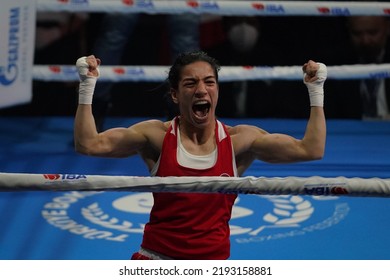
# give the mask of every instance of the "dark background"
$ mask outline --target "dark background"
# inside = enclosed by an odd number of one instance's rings
[[[343,17],[318,17],[306,16],[282,17],[272,16],[270,17],[252,17],[247,19],[256,24],[260,34],[257,44],[251,51],[240,53],[233,48],[227,38],[227,29],[239,18],[233,17],[224,17],[218,21],[201,25],[201,48],[219,60],[222,65],[255,65],[284,66],[301,65],[310,59],[330,65],[342,65],[348,62],[350,47]],[[301,81],[260,81],[248,81],[246,108],[243,115],[238,115],[234,96],[240,83],[232,82],[221,83],[220,102],[217,109],[218,117],[251,118],[307,118],[309,102],[306,89]],[[33,81],[33,98],[31,103],[8,108],[0,109],[0,116],[74,116],[77,104],[77,82],[53,82]],[[129,40],[127,51],[123,58],[123,65],[170,65],[169,46],[167,36],[167,29],[164,23],[164,15],[142,15],[134,35]],[[132,117],[160,117],[165,115],[164,98],[165,91],[158,89],[161,83],[137,82],[119,82],[112,89],[113,103],[109,116]],[[34,64],[53,64],[74,65],[78,57],[90,54],[103,14],[93,12],[81,27],[44,49],[35,52]],[[340,82],[328,80],[325,85],[325,110],[328,118],[360,118],[356,113],[345,113],[340,107],[340,101],[349,97],[340,95]],[[348,81],[342,81],[341,84],[347,85]]]

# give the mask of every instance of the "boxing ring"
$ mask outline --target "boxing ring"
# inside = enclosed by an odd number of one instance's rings
[[[3,229],[0,235],[2,246],[0,259],[126,259],[131,251],[138,247],[151,205],[150,192],[106,190],[77,191],[68,186],[69,191],[54,190],[61,180],[77,188],[77,182],[82,183],[91,173],[116,178],[120,176],[149,176],[139,157],[124,159],[108,159],[92,158],[76,154],[68,141],[72,136],[73,118],[14,118],[0,119],[1,136],[0,171],[12,174],[23,173],[46,174],[42,178],[46,190],[39,191],[33,175],[27,182],[32,190],[5,190],[3,184],[0,196],[0,222]],[[310,186],[308,195],[276,195],[240,194],[235,206],[231,223],[232,259],[389,259],[390,206],[385,194],[372,197],[361,197],[341,193],[331,195],[329,185]],[[377,177],[384,182],[390,177],[390,123],[330,120],[328,124],[328,138],[324,160],[308,163],[275,165],[256,162],[243,176],[285,178],[289,176],[335,178],[339,176],[366,179]],[[305,125],[305,120],[241,120],[225,119],[228,124],[243,122],[258,125],[270,131],[284,132],[298,137]],[[108,119],[110,125],[128,125],[141,119]]]
[[[231,190],[221,181],[214,190],[206,179],[204,185],[195,184],[188,191],[223,192],[238,192],[239,196],[233,210],[231,225],[231,259],[276,260],[280,259],[317,260],[343,259],[356,260],[377,260],[390,259],[390,205],[388,201],[390,170],[390,122],[371,121],[329,120],[325,158],[319,161],[294,164],[268,164],[256,161],[238,181],[233,181]],[[11,260],[25,259],[94,260],[128,259],[132,252],[138,249],[152,203],[150,189],[153,183],[140,158],[114,159],[92,158],[76,154],[70,142],[73,131],[73,118],[63,117],[40,118],[9,117],[0,119],[0,204],[1,244],[0,259]],[[348,7],[349,14],[388,14],[390,4],[383,3],[373,6],[369,3],[319,2],[271,2],[254,4],[244,1],[146,1],[155,5],[128,7],[127,12],[168,13],[190,11],[202,13],[271,15],[283,11],[287,15],[339,15]],[[221,82],[247,79],[301,79],[301,67],[235,67],[221,67]],[[160,81],[165,79],[166,66],[102,66],[100,79],[115,81]],[[116,11],[131,1],[60,1],[38,0],[38,10],[57,11]],[[280,132],[301,138],[307,120],[241,119],[222,119],[229,125],[244,123],[256,125],[270,132]],[[328,66],[329,79],[343,79],[389,77],[390,65]],[[33,79],[47,81],[74,81],[78,79],[75,67],[68,65],[36,65],[33,69]],[[137,118],[110,118],[107,122],[109,126],[127,126],[143,119]],[[155,191],[170,190],[168,185],[162,185],[160,180]],[[140,181],[140,187],[130,188],[133,179]],[[268,179],[274,182],[272,186],[259,181]],[[220,3],[219,10],[209,5]]]

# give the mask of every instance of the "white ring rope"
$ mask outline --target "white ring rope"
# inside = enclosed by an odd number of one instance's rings
[[[390,197],[390,179],[371,178],[367,179],[359,178],[349,178],[343,177],[327,178],[316,176],[306,178],[300,177],[276,177],[272,178],[248,176],[244,177],[148,177],[126,176],[85,175],[69,174],[39,174],[17,173],[0,173],[0,191],[113,191],[148,192],[224,193],[252,194],[267,195],[314,195],[339,196],[384,197]]]
[[[220,73],[220,81],[223,82],[249,80],[302,80],[302,66],[278,66],[274,67],[266,66],[222,66]],[[134,82],[145,81],[149,81],[153,82],[160,81],[164,81],[167,77],[169,66],[100,66],[100,81],[110,81],[121,82],[130,81]],[[347,79],[390,78],[390,64],[356,64],[354,65],[327,66],[328,72],[328,79],[338,79],[342,80]],[[79,79],[75,66],[65,65],[34,65],[33,70],[33,79],[45,81],[78,81]]]
[[[177,0],[102,0],[37,0],[37,11],[49,11],[88,12],[110,12],[133,13],[160,14],[177,14],[181,13],[212,14],[228,16],[236,15],[253,16],[306,16],[310,15],[317,16],[342,16],[365,15],[383,15],[388,16],[390,11],[390,3],[384,2],[374,2],[334,1],[330,2],[318,1],[225,1]]]

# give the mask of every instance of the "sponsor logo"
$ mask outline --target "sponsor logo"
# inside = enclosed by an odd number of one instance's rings
[[[124,68],[120,67],[114,67],[113,70],[114,73],[120,75],[124,75],[126,72]]]
[[[87,177],[86,175],[74,174],[44,174],[42,175],[47,182],[44,183],[47,184],[60,184],[63,182],[72,182],[87,181]]]
[[[114,67],[112,70],[114,74],[119,75],[123,75],[140,76],[145,76],[145,73],[143,69],[139,67],[131,68],[127,69],[123,67]]]
[[[8,56],[6,60],[6,65],[0,65],[0,84],[7,86],[11,85],[18,77],[18,67],[19,55],[20,37],[21,27],[20,29],[21,16],[21,12],[19,7],[9,9],[8,28],[8,38],[4,38],[4,40],[8,39]]]
[[[122,0],[122,3],[127,6],[135,6],[141,8],[154,8],[154,6],[153,1],[149,0]]]
[[[60,179],[61,175],[59,174],[45,174],[43,175],[45,179],[50,180],[56,180]]]
[[[342,7],[318,7],[317,9],[320,14],[327,15],[347,16],[351,15],[350,14],[350,12],[348,8]]]
[[[77,4],[75,5],[84,4],[88,4],[89,2],[89,0],[56,0],[60,3],[65,4]]]
[[[49,66],[50,73],[51,72],[57,74],[61,73],[61,67],[59,66]]]
[[[219,6],[217,2],[215,1],[200,2],[198,1],[187,1],[187,5],[192,8],[201,8],[207,10],[218,10],[219,8]]]
[[[58,74],[72,75],[77,74],[77,69],[75,67],[67,66],[50,65],[49,68],[48,66],[50,72],[54,74]]]
[[[350,210],[349,205],[345,202],[340,201],[340,197],[328,196],[259,195],[245,195],[238,197],[233,208],[230,224],[232,241],[241,244],[264,242],[271,240],[296,237],[316,231],[325,230],[340,223],[348,214]],[[43,205],[41,213],[45,220],[51,225],[57,228],[90,240],[100,240],[110,242],[129,242],[132,235],[142,235],[145,224],[149,218],[149,214],[153,204],[153,197],[151,193],[136,193],[128,195],[113,192],[81,192],[74,191],[59,194]],[[47,180],[62,180],[64,175],[56,174],[46,174]],[[69,178],[70,174],[64,177]]]
[[[122,0],[122,3],[128,6],[130,6],[134,5],[134,1],[132,0]]]
[[[390,77],[390,73],[385,71],[381,72],[375,73],[370,73],[370,77],[373,78],[377,78],[375,79],[382,78],[388,78]]]
[[[305,194],[310,195],[340,195],[347,194],[349,193],[347,189],[345,187],[341,186],[317,186],[315,187],[305,187],[304,190]]]
[[[252,8],[259,11],[274,14],[284,14],[285,12],[284,8],[282,5],[276,4],[270,4],[256,3],[252,3]]]

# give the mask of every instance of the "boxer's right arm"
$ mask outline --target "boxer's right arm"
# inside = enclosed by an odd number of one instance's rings
[[[99,70],[98,68],[100,64],[100,60],[91,55],[91,56],[79,58],[76,62],[76,67],[78,71],[79,75],[80,84],[79,85],[79,104],[92,104],[93,95],[96,83],[99,76]]]
[[[99,74],[98,66],[100,65],[100,61],[93,56],[89,56],[87,57],[82,57],[77,60],[76,65],[80,80],[78,92],[79,93],[78,100],[78,105],[75,117],[74,130],[74,142],[76,151],[83,153],[88,153],[89,146],[96,145],[95,141],[98,141],[98,135],[94,118],[92,112],[92,103],[94,90]]]
[[[92,111],[92,101],[96,82],[99,76],[99,70],[100,60],[91,55],[87,57],[83,57],[77,60],[76,65],[79,75],[80,80],[79,93],[79,102],[76,113],[74,127],[74,136],[75,150],[82,154],[97,156],[112,157],[123,157],[133,155],[147,143],[149,138],[152,138],[157,129],[155,127],[161,128],[162,124],[161,121],[156,124],[153,122],[144,122],[128,128],[112,128],[103,132],[98,133]],[[148,138],[144,135],[144,131],[150,131],[151,136]]]

